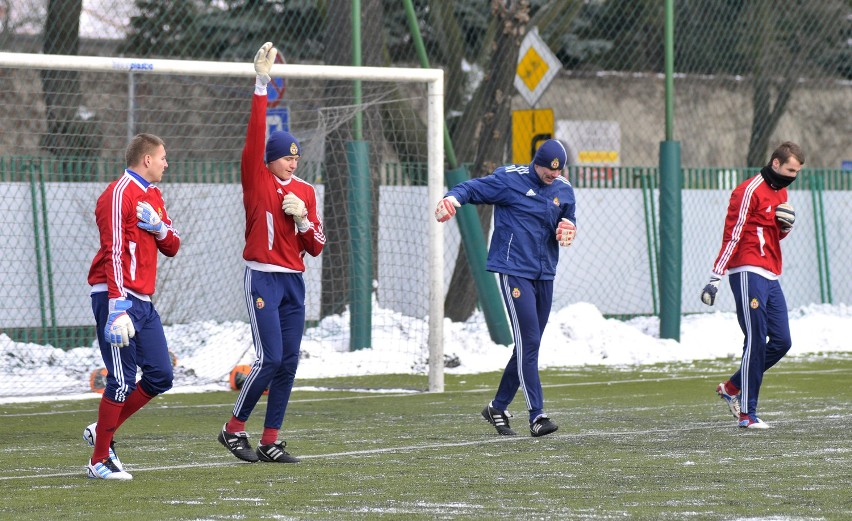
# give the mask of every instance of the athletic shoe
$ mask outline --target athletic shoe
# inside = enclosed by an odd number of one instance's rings
[[[507,411],[500,411],[492,406],[491,401],[483,410],[481,414],[484,419],[494,426],[500,435],[517,435],[510,427],[509,422],[509,418],[514,417]]]
[[[755,415],[744,414],[740,414],[738,426],[741,428],[754,429],[767,429],[770,427]]]
[[[725,401],[730,411],[736,419],[740,417],[740,394],[732,395],[727,392],[725,382],[718,384],[716,392],[719,397]]]
[[[219,442],[229,449],[232,454],[239,459],[250,462],[255,462],[259,460],[258,456],[249,444],[248,435],[245,431],[234,433],[227,432],[225,428],[227,424],[225,424],[219,434],[218,437]]]
[[[270,444],[263,445],[259,445],[256,450],[256,454],[260,461],[266,462],[289,463],[297,463],[301,461],[284,450],[287,442],[277,441]]]
[[[120,469],[108,458],[94,464],[89,463],[87,466],[87,477],[93,479],[118,480],[132,480],[132,475]]]
[[[96,430],[97,422],[95,422],[86,427],[83,432],[83,438],[90,447],[94,447],[96,439]],[[115,443],[113,439],[110,444],[109,453],[109,458],[118,469],[120,471],[124,471],[123,465],[115,452],[114,447]]]
[[[530,424],[530,432],[533,437],[540,437],[554,432],[558,430],[558,426],[552,421],[551,421],[547,415],[541,414],[532,422]]]

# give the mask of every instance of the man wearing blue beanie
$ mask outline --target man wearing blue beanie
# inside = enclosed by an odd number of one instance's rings
[[[301,157],[301,148],[297,139],[288,132],[284,131],[275,131],[270,134],[266,144],[265,161],[268,164],[286,156],[290,156]]]
[[[573,187],[562,174],[567,158],[566,149],[559,141],[552,139],[543,143],[537,150],[532,163],[528,165],[511,164],[499,167],[490,175],[463,182],[452,188],[439,203],[435,213],[438,222],[448,221],[462,204],[494,204],[494,226],[485,269],[499,274],[500,288],[511,324],[515,345],[494,398],[481,412],[482,417],[494,426],[500,435],[515,435],[509,424],[510,413],[506,410],[518,391],[522,390],[529,416],[530,435],[537,437],[555,432],[559,427],[544,412],[543,393],[538,370],[538,356],[541,338],[551,311],[554,278],[559,255],[559,247],[571,246],[576,233],[575,200]]]
[[[542,144],[537,150],[532,163],[554,170],[563,170],[567,161],[567,153],[565,148],[559,140],[549,139]]]
[[[285,450],[286,442],[278,439],[294,382],[305,321],[304,255],[319,256],[326,241],[318,211],[315,187],[294,175],[301,155],[301,148],[297,139],[288,132],[275,131],[266,139],[267,85],[271,79],[269,74],[277,52],[270,41],[258,50],[254,60],[256,79],[246,140],[241,159],[241,179],[246,220],[244,259],[244,292],[254,343],[256,359],[239,393],[230,418],[219,433],[218,439],[236,458],[251,462],[294,463],[300,461]],[[262,434],[255,450],[251,447],[245,425],[256,404],[268,388],[268,396]]]

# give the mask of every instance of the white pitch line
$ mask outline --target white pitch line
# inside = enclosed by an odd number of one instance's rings
[[[573,382],[543,385],[543,388],[583,387],[588,386],[603,385],[608,386],[621,384],[642,383],[655,383],[671,381],[694,380],[711,380],[730,374],[728,373],[709,374],[667,377],[644,378],[610,381]],[[430,393],[424,392],[410,392],[395,394],[369,394],[354,396],[291,399],[289,403],[303,403],[326,402],[345,400],[357,400],[381,398],[392,398],[414,396],[422,396]],[[217,404],[181,405],[167,405],[153,404],[145,410],[162,409],[187,409],[233,407],[233,402]],[[64,414],[93,413],[92,409],[80,409],[76,410],[51,411],[45,412],[0,414],[0,418],[53,415],[58,414]],[[773,371],[771,375],[820,374],[835,374],[852,373],[852,370],[843,369]],[[493,392],[493,386],[473,389],[445,391],[434,395],[482,393]],[[335,389],[329,388],[328,392],[350,391],[355,392],[367,392],[354,389]],[[293,392],[299,391],[299,387],[294,387]]]
[[[454,447],[485,445],[499,443],[511,443],[536,442],[544,439],[534,438],[525,436],[509,437],[502,436],[485,439],[447,443],[437,443],[372,449],[324,454],[304,455],[297,456],[303,460],[311,460],[334,459],[345,457],[367,456],[379,454],[389,454],[444,449]],[[718,422],[687,427],[623,431],[589,431],[577,433],[563,433],[548,435],[547,440],[559,439],[576,440],[588,438],[631,436],[644,436],[653,434],[718,429]],[[239,465],[254,465],[251,463],[231,461],[229,462],[215,462],[149,467],[127,468],[128,472],[134,473],[164,470],[227,467]],[[62,477],[82,477],[85,473],[85,469],[81,467],[81,472],[65,472],[16,476],[0,476],[0,481]],[[775,420],[772,424],[798,423],[794,421]],[[835,418],[825,418],[830,421]]]
[[[501,436],[487,439],[447,443],[438,443],[371,449],[323,454],[305,455],[298,456],[303,460],[316,460],[382,454],[405,453],[414,451],[435,450],[456,447],[473,446],[500,443],[516,443],[541,441],[539,439],[525,436],[509,437]],[[577,433],[560,433],[547,436],[549,440],[557,439],[580,440],[586,438],[633,436],[645,436],[655,434],[704,430],[718,430],[720,421],[687,427],[621,431],[589,431]],[[229,467],[237,465],[250,465],[251,463],[231,461],[229,462],[215,462],[149,467],[127,468],[131,472],[150,472],[162,470],[210,468],[221,467]],[[66,472],[20,476],[0,476],[0,481],[7,481],[19,479],[33,479],[57,477],[79,477],[86,472],[82,469],[80,472]],[[772,425],[798,424],[798,420],[774,420]],[[832,421],[840,418],[828,417],[822,421]],[[743,435],[753,434],[761,435],[751,430]],[[734,424],[733,420],[725,423]]]

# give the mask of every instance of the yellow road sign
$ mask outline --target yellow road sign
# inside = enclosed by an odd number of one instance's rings
[[[517,110],[512,112],[512,162],[516,164],[527,164],[532,161],[535,151],[542,142],[554,136],[554,114],[552,109],[533,109],[531,110]]]
[[[537,28],[533,27],[528,32],[520,46],[514,86],[530,105],[534,106],[563,65],[540,36]]]

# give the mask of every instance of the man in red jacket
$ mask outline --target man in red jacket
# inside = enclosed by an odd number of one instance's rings
[[[155,183],[160,182],[168,165],[163,140],[151,134],[139,134],[132,139],[126,150],[126,168],[122,176],[112,182],[97,200],[95,214],[100,236],[100,247],[92,263],[88,278],[99,346],[107,372],[106,387],[99,406],[98,421],[85,428],[83,438],[95,448],[86,469],[90,478],[117,480],[133,479],[115,455],[113,437],[119,426],[155,396],[171,389],[173,378],[172,362],[159,316],[151,300],[155,287],[158,251],[172,258],[180,248],[180,239],[166,211],[162,195]],[[141,367],[143,375],[137,385],[136,378],[137,366]]]
[[[764,373],[784,357],[792,345],[786,301],[779,280],[782,270],[782,255],[780,243],[792,230],[795,220],[794,208],[787,201],[787,186],[795,180],[805,161],[804,155],[799,146],[791,142],[783,142],[772,154],[769,163],[755,176],[747,180],[734,189],[731,196],[724,228],[722,246],[713,267],[710,281],[701,292],[702,303],[710,306],[714,304],[719,282],[726,273],[730,275],[729,282],[735,298],[738,320],[745,337],[740,368],[730,379],[718,385],[716,392],[727,404],[741,428],[765,429],[769,426],[757,416],[758,395]]]
[[[254,64],[257,73],[246,140],[241,159],[241,178],[246,219],[244,258],[244,291],[257,357],[241,389],[230,418],[218,435],[218,440],[237,458],[251,462],[294,463],[300,461],[284,450],[286,442],[278,439],[294,382],[305,319],[304,255],[319,256],[326,242],[322,222],[317,213],[317,200],[314,186],[294,175],[302,152],[299,141],[287,131],[275,131],[266,140],[267,85],[271,79],[269,73],[278,51],[268,41],[256,53]],[[244,427],[259,399],[269,389],[263,431],[257,448],[253,451]]]

